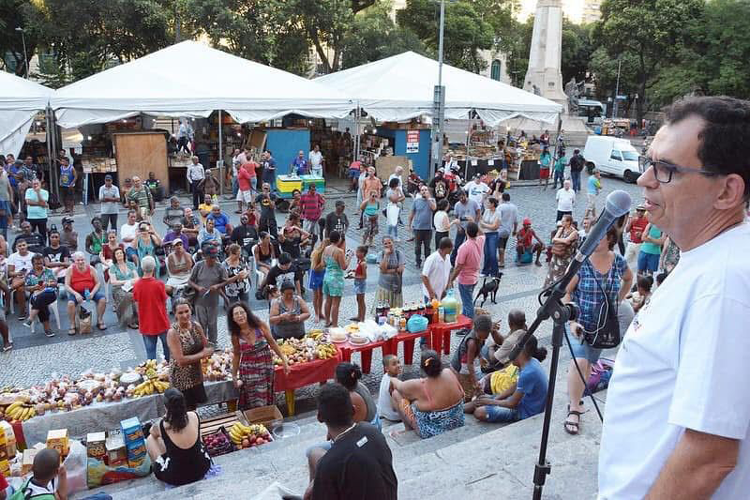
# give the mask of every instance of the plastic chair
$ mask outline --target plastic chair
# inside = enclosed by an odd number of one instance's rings
[[[58,300],[56,300],[48,306],[54,316],[57,327],[59,331],[61,328],[60,315],[59,311]],[[40,323],[38,315],[31,324],[30,330],[31,330],[32,335],[35,331],[35,327],[37,323]],[[32,307],[31,304],[31,299],[28,302],[28,311],[30,315]]]

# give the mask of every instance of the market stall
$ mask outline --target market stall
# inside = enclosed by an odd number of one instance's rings
[[[424,116],[432,116],[434,95],[438,74],[438,61],[412,52],[407,52],[346,70],[319,77],[315,81],[340,91],[354,100],[362,111],[366,112],[369,117],[380,122],[406,122]],[[522,117],[538,122],[553,123],[562,109],[561,105],[526,91],[443,63],[442,82],[445,88],[445,119],[467,119],[475,113],[488,127],[495,127],[507,120]],[[422,177],[428,177],[428,165],[415,160],[415,171]],[[432,143],[429,139],[425,145],[428,154]]]
[[[235,56],[194,41],[184,41],[130,62],[112,68],[57,90],[49,101],[61,127],[72,128],[93,124],[112,123],[138,116],[162,117],[188,120],[202,140],[197,144],[204,167],[222,166],[230,148],[242,143],[245,136],[239,124],[265,122],[293,114],[309,117],[330,118],[346,117],[355,106],[349,99],[339,92],[298,76]],[[232,75],[232,78],[185,78],[185,67],[199,67],[205,75]],[[173,162],[172,168],[186,169],[183,159]],[[202,124],[197,124],[191,119],[208,119],[205,132]],[[303,150],[311,145],[308,137]],[[225,119],[228,114],[233,122]]]
[[[53,91],[43,86],[16,76],[4,71],[0,71],[0,152],[18,157],[27,135],[38,112],[47,109],[49,98]]]

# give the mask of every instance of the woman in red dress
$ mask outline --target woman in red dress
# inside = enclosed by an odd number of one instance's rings
[[[228,328],[230,332],[233,349],[232,372],[234,383],[240,394],[238,408],[242,410],[269,405],[273,404],[274,367],[271,353],[272,349],[281,359],[285,374],[289,374],[289,368],[286,357],[272,337],[269,326],[252,313],[246,304],[242,302],[238,302],[229,307],[227,314]]]

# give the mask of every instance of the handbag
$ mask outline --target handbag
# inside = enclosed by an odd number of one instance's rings
[[[610,294],[614,283],[614,278],[611,278],[609,289],[605,292],[597,279],[596,281],[598,286],[604,295],[607,305],[605,314],[606,314],[604,325],[600,326],[593,332],[585,332],[584,337],[585,341],[592,347],[598,349],[608,349],[616,347],[620,344],[621,340],[620,327],[616,308],[610,298]],[[613,263],[610,273],[612,273],[615,264]]]

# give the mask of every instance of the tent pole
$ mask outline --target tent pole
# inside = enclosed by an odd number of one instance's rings
[[[221,181],[220,184],[220,193],[222,197],[224,193],[224,186],[226,181],[224,172],[223,151],[222,123],[222,110],[218,110],[218,127],[219,149],[219,154],[220,176]]]
[[[50,185],[49,183],[50,192],[54,192],[52,183],[53,179],[53,173],[55,169],[55,164],[53,151],[51,147],[51,143],[50,136],[49,132],[51,127],[50,125],[51,121],[50,117],[52,111],[49,105],[45,110],[45,141],[47,149],[48,155],[48,164],[50,176],[49,179]]]
[[[361,109],[358,101],[357,106],[355,113],[355,136],[354,153],[354,157],[351,161],[359,161],[360,155],[360,146],[361,148],[360,139],[360,127]]]

